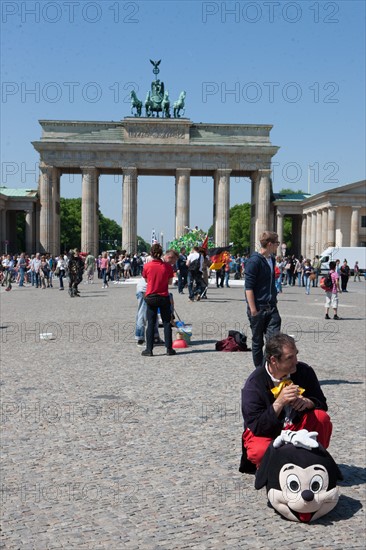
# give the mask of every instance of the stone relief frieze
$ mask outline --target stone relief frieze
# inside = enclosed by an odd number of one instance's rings
[[[170,126],[161,126],[158,124],[154,125],[150,124],[145,127],[141,125],[137,127],[133,126],[125,125],[125,139],[141,139],[148,140],[163,139],[163,140],[167,139],[186,140],[186,133],[181,127],[169,125]]]

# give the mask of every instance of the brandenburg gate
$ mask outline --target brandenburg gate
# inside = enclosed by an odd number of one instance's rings
[[[262,231],[274,228],[274,217],[271,208],[271,160],[279,148],[270,143],[271,125],[218,124],[195,123],[186,118],[168,118],[126,117],[120,122],[40,120],[43,136],[32,144],[40,155],[40,177],[39,188],[40,210],[39,244],[41,250],[56,254],[60,253],[60,178],[62,174],[78,173],[82,175],[82,208],[81,249],[97,254],[99,250],[98,205],[100,174],[122,174],[122,248],[132,253],[137,250],[138,176],[142,175],[175,176],[175,237],[183,236],[186,227],[190,225],[190,176],[212,177],[213,183],[212,201],[213,208],[214,239],[217,246],[226,246],[229,238],[230,177],[249,177],[251,181],[251,247],[253,251]],[[210,207],[209,202],[202,207]]]

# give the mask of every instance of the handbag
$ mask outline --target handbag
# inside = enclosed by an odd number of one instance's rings
[[[316,279],[316,275],[313,271],[311,274],[310,272],[309,278],[312,282],[313,281]]]
[[[56,267],[54,274],[56,277],[59,276],[60,272],[60,268],[58,267]]]

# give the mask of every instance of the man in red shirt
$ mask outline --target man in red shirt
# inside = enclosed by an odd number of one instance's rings
[[[154,336],[154,329],[157,317],[158,310],[159,308],[164,328],[164,338],[167,351],[167,355],[174,355],[177,353],[172,348],[172,330],[170,322],[171,318],[171,307],[168,287],[171,283],[173,278],[173,269],[170,264],[162,260],[163,252],[162,248],[160,244],[153,244],[150,253],[152,261],[144,265],[142,275],[147,282],[147,287],[145,295],[145,301],[147,305],[147,320],[146,343],[146,348],[142,353],[143,356],[153,356]]]

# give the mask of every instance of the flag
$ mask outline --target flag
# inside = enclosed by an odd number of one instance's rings
[[[212,264],[211,262],[210,270],[219,270],[224,264],[229,254],[229,249],[230,251],[231,246],[226,246],[228,247],[221,247],[210,249],[208,251],[208,256],[210,257]]]
[[[208,244],[208,234],[207,234],[202,244],[202,248],[204,248],[207,252]]]

